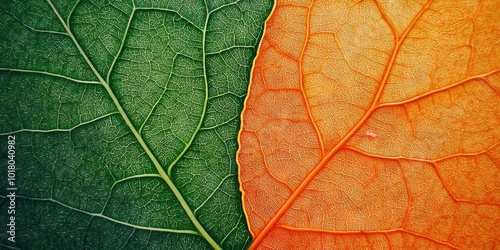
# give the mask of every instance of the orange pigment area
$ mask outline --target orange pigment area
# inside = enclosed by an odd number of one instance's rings
[[[253,69],[250,87],[243,114],[238,156],[244,208],[254,240],[249,249],[493,249],[500,247],[500,87],[500,2],[495,0],[473,1],[340,1],[336,0],[298,1],[278,1],[266,25],[265,32]]]

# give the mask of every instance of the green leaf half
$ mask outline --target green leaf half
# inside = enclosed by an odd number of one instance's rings
[[[263,29],[263,23],[272,9],[272,1],[81,1],[50,0],[46,1],[1,1],[0,18],[0,166],[7,177],[7,139],[10,134],[16,136],[16,243],[8,241],[5,229],[0,234],[2,246],[26,249],[203,249],[209,248],[240,249],[247,247],[251,239],[242,210],[235,158],[240,118],[252,63]],[[5,215],[9,205],[7,178],[1,177],[1,210]],[[8,223],[8,216],[1,216],[1,225]]]

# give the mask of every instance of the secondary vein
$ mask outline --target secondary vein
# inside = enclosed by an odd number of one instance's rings
[[[183,230],[175,229],[161,228],[142,226],[126,222],[104,215],[101,213],[94,213],[83,210],[76,208],[64,203],[52,198],[35,198],[16,195],[16,197],[32,200],[52,202],[69,209],[75,211],[94,217],[98,217],[119,224],[138,229],[148,230],[160,232],[164,232],[177,233],[184,234],[199,235],[198,232],[191,230]]]
[[[72,78],[67,76],[49,72],[44,71],[30,70],[25,69],[5,68],[0,68],[0,71],[8,71],[13,72],[30,73],[35,74],[46,75],[56,77],[71,81],[76,83],[89,84],[95,84],[99,85],[101,83],[96,81],[83,80]]]
[[[210,15],[207,8],[207,4],[205,2],[206,8],[206,15],[205,24],[203,29],[202,48],[202,54],[203,74],[205,93],[203,107],[198,124],[189,141],[185,146],[183,150],[173,162],[169,165],[168,170],[168,174],[170,177],[172,169],[177,163],[184,155],[190,147],[201,127],[206,113],[207,105],[209,97],[208,92],[208,85],[206,61],[206,35],[207,27]]]

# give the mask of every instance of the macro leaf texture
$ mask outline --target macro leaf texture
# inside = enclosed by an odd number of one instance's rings
[[[263,31],[263,25],[273,6],[271,1],[220,0],[215,1],[81,0],[14,1],[2,0],[0,4],[0,96],[1,180],[1,223],[6,228],[9,202],[7,176],[7,138],[15,138],[16,194],[16,242],[8,241],[6,230],[0,230],[1,248],[32,249],[244,249],[252,240],[242,208],[236,164],[237,136],[240,129],[240,114],[246,94],[253,60]]]
[[[239,139],[241,146],[238,152],[244,206],[253,240],[250,249],[500,249],[500,2],[496,0],[432,1],[390,1],[278,0],[269,20],[258,52],[242,117],[242,128]]]

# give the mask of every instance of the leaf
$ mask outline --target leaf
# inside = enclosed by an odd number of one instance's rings
[[[1,232],[1,247],[31,249],[202,249],[210,248],[243,249],[251,240],[241,205],[235,158],[240,121],[239,116],[247,89],[251,66],[262,31],[264,21],[273,6],[270,1],[170,1],[70,1],[49,0],[45,1],[2,1],[0,13],[0,100],[1,168],[5,170],[1,180],[1,224],[6,225],[10,220],[6,215],[9,204],[7,174],[8,153],[7,148],[9,138],[15,137],[16,242],[7,241],[6,229]]]
[[[500,1],[343,1],[279,1],[266,24],[265,33],[254,67],[248,98],[245,103],[238,159],[242,183],[244,207],[254,240],[249,249],[435,249],[439,248],[494,249],[499,247],[500,200]]]

